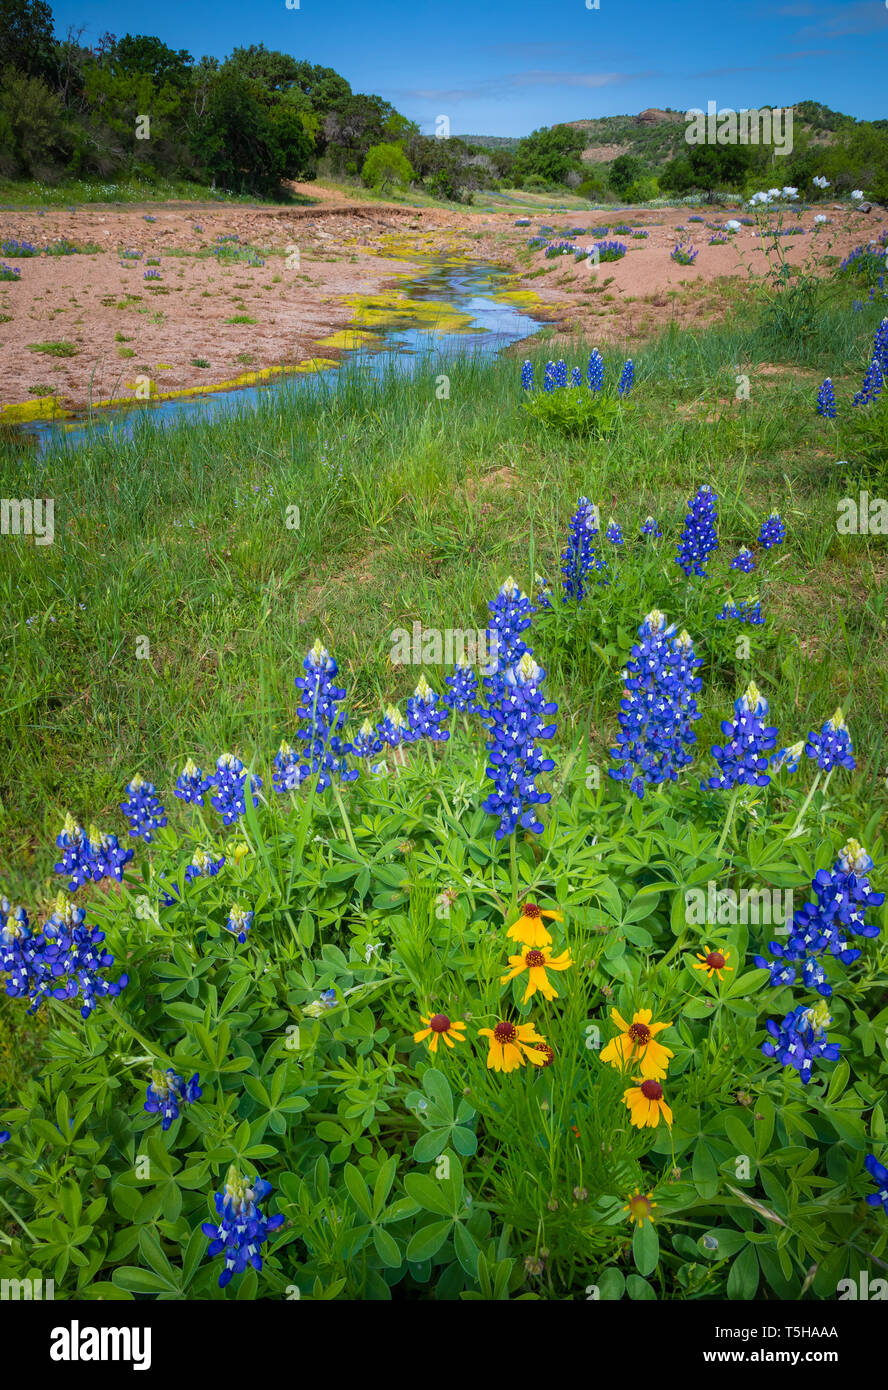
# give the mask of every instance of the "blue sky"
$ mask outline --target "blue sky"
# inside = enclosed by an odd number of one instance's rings
[[[451,133],[522,135],[540,126],[580,118],[636,112],[648,106],[701,107],[751,108],[812,98],[860,118],[888,117],[888,9],[883,0],[801,0],[797,3],[761,0],[709,0],[704,4],[671,0],[598,0],[598,10],[583,0],[299,0],[300,9],[286,9],[285,0],[265,0],[246,6],[238,0],[161,0],[132,8],[107,0],[57,0],[53,7],[57,35],[84,25],[83,43],[94,44],[104,31],[156,34],[172,47],[223,58],[235,46],[261,42],[342,72],[356,91],[377,92],[431,134],[438,115],[449,116]]]

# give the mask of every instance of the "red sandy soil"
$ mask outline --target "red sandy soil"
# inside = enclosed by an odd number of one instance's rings
[[[430,255],[459,255],[505,265],[516,274],[511,287],[536,291],[541,316],[557,320],[561,337],[580,331],[602,341],[642,338],[672,318],[685,323],[715,318],[737,299],[737,277],[762,276],[769,267],[754,228],[745,227],[725,246],[709,246],[710,229],[688,221],[689,209],[581,212],[535,217],[529,228],[516,228],[514,214],[390,206],[331,194],[314,184],[295,188],[318,201],[313,206],[259,207],[214,204],[93,205],[0,213],[0,239],[13,238],[43,246],[57,238],[99,245],[98,254],[5,259],[21,270],[21,281],[0,283],[0,368],[0,406],[52,393],[69,408],[134,396],[134,377],[148,375],[160,393],[213,385],[268,367],[340,355],[318,341],[350,324],[353,311],[343,296],[383,292]],[[556,228],[556,238],[573,226],[632,225],[650,231],[647,241],[613,233],[630,248],[624,260],[599,266],[525,250],[527,239],[543,221]],[[851,212],[820,207],[833,221],[816,236],[817,253],[844,256],[853,246],[877,236],[884,226],[884,211]],[[264,256],[264,267],[220,263],[209,252],[220,235],[234,235]],[[802,214],[806,235],[781,239],[790,263],[801,266],[812,253],[813,211]],[[669,258],[682,224],[700,252],[694,266],[681,266]],[[73,342],[78,355],[62,358],[27,349],[32,343]],[[161,281],[144,280],[148,257],[159,257]],[[734,211],[700,209],[708,221],[726,222]],[[130,267],[121,264],[124,248],[144,253]],[[287,265],[288,247],[300,251],[299,269]],[[240,314],[256,323],[226,324]],[[579,236],[577,246],[592,246],[594,238]]]

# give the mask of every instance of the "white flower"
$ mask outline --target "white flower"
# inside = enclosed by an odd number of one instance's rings
[[[784,186],[782,190],[783,197],[791,201],[798,199],[798,187]]]
[[[739,231],[741,227],[741,223],[737,220],[731,219],[726,222],[725,225],[726,230],[731,231]]]
[[[851,199],[855,201],[859,201],[863,199],[864,195],[862,190],[856,189],[851,191]]]
[[[780,198],[783,191],[779,188],[773,188],[768,190],[768,198]]]
[[[827,216],[823,214],[819,214],[814,216],[814,224],[823,224],[828,222],[829,220]]]
[[[825,189],[830,186],[830,181],[823,176],[814,176],[812,181],[815,186],[822,189]]]

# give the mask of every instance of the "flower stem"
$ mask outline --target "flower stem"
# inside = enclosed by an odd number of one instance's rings
[[[720,839],[717,846],[716,854],[721,855],[725,842],[733,821],[740,788],[736,785],[731,796],[725,820]]]
[[[349,844],[356,856],[360,857],[354,839],[350,822],[341,794],[337,780],[333,777],[332,784],[334,794],[343,823]]]
[[[820,778],[820,771],[816,775],[809,791],[799,811],[792,829],[786,839],[793,839],[797,833],[817,788]]]

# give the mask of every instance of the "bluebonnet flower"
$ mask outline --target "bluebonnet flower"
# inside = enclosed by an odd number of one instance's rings
[[[723,607],[722,611],[716,614],[716,620],[734,620],[752,625],[763,625],[765,621],[761,611],[761,603],[757,598],[737,603],[727,597]]]
[[[675,561],[689,578],[691,574],[706,577],[704,565],[708,557],[718,546],[716,527],[717,519],[716,494],[709,485],[703,484],[688,504],[689,508]]]
[[[834,389],[830,378],[825,378],[818,392],[817,405],[817,414],[825,418],[835,418],[837,414]]]
[[[401,713],[397,706],[391,704],[386,707],[384,718],[377,726],[377,732],[382,743],[394,749],[403,743],[411,741],[411,730],[408,722]]]
[[[331,988],[321,992],[318,999],[304,1006],[302,1012],[309,1017],[320,1018],[328,1010],[337,1006],[336,990]]]
[[[202,1096],[202,1089],[199,1084],[199,1077],[196,1072],[187,1083],[171,1068],[163,1072],[152,1068],[151,1080],[148,1084],[144,1106],[145,1112],[162,1115],[161,1127],[164,1132],[169,1129],[174,1120],[178,1118],[180,1103],[192,1104]]]
[[[618,395],[626,398],[630,395],[632,387],[634,383],[634,366],[632,360],[628,359],[625,363],[622,370],[618,385]]]
[[[875,333],[873,351],[873,360],[878,362],[883,380],[888,374],[888,317],[882,319]],[[883,289],[883,277],[879,276],[879,288]]]
[[[187,803],[203,806],[205,793],[213,787],[214,783],[212,777],[204,778],[202,771],[191,758],[188,758],[177,780],[174,793],[177,797]]]
[[[434,741],[445,742],[450,738],[450,732],[445,726],[448,719],[448,707],[432,689],[423,673],[407,705],[407,715],[412,740],[425,737]]]
[[[551,609],[553,592],[551,582],[544,576],[537,574],[534,580],[534,585],[536,592],[534,602],[539,609]]]
[[[755,568],[755,561],[752,552],[746,547],[742,547],[737,555],[731,562],[730,569],[742,571],[746,573],[751,573]]]
[[[735,703],[735,718],[731,721],[723,721],[720,727],[727,741],[723,746],[715,745],[710,749],[720,771],[700,785],[715,790],[729,790],[738,785],[765,787],[771,780],[767,772],[769,754],[776,745],[777,728],[765,726],[764,719],[768,712],[768,703],[761,694],[751,681],[745,692]]]
[[[638,630],[640,641],[633,646],[626,668],[624,693],[619,714],[620,734],[610,756],[620,760],[620,767],[609,769],[611,779],[629,781],[631,792],[643,799],[646,784],[658,785],[667,780],[675,781],[679,770],[691,762],[688,747],[697,740],[691,724],[700,717],[695,698],[702,684],[694,671],[703,663],[695,655],[691,639],[685,631],[675,637],[675,624],[667,627],[664,614],[654,609],[644,620]]]
[[[852,406],[866,405],[876,400],[881,392],[883,384],[883,376],[879,359],[874,357],[870,363],[864,378],[861,389],[852,397]]]
[[[56,843],[62,850],[62,860],[54,865],[55,873],[71,875],[69,890],[74,891],[92,879],[92,864],[88,841],[83,828],[67,813],[61,833],[56,837]]]
[[[487,745],[490,761],[485,773],[493,781],[494,789],[483,802],[483,810],[501,819],[494,836],[498,841],[513,833],[518,826],[540,834],[544,828],[537,818],[535,807],[550,801],[550,794],[542,792],[536,787],[535,778],[539,773],[552,770],[555,762],[542,756],[536,741],[552,738],[557,725],[545,722],[558,711],[555,703],[546,701],[540,690],[546,672],[537,665],[529,651],[525,651],[519,662],[507,670],[488,711],[492,736]]]
[[[598,349],[592,348],[587,369],[587,377],[589,389],[594,393],[602,391],[604,372],[604,361]]]
[[[562,388],[567,387],[567,367],[564,359],[559,359],[555,367],[554,377],[556,386]]]
[[[796,956],[788,947],[786,949],[773,941],[769,946],[769,950],[775,960],[769,960],[761,955],[756,955],[753,962],[757,968],[769,970],[770,974],[769,984],[775,988],[794,985],[796,977]]]
[[[382,751],[383,743],[377,734],[369,719],[365,719],[354,738],[352,744],[352,751],[355,756],[363,758],[375,755]]]
[[[640,535],[645,536],[651,536],[656,539],[662,538],[662,533],[659,528],[657,522],[652,516],[648,516],[640,528]]]
[[[211,799],[212,805],[222,817],[225,824],[230,826],[246,813],[246,786],[248,778],[243,762],[233,754],[225,753],[218,758],[212,781],[217,793]],[[262,786],[262,780],[257,776],[249,776],[251,795]],[[258,798],[253,794],[253,805],[258,805]]]
[[[578,603],[582,602],[590,587],[586,581],[591,571],[606,572],[606,563],[598,553],[594,541],[599,529],[597,507],[590,504],[587,498],[581,497],[578,502],[577,509],[569,524],[569,536],[567,548],[561,555],[564,593],[565,601],[573,599]],[[606,578],[597,582],[607,582]]]
[[[191,864],[185,869],[185,877],[188,882],[200,877],[215,877],[226,862],[224,855],[215,861],[210,852],[202,848],[198,848],[193,855]]]
[[[8,976],[5,985],[6,993],[12,997],[19,997],[27,992],[30,927],[26,910],[20,906],[13,908],[5,897],[0,900],[0,975]]]
[[[2,1130],[0,1133],[0,1145],[2,1145],[9,1141],[11,1137],[11,1132],[8,1130]]]
[[[475,671],[464,661],[458,661],[454,671],[445,681],[447,690],[443,698],[446,706],[451,709],[463,714],[478,713],[480,709],[478,701],[478,680]]]
[[[297,789],[301,781],[299,759],[296,751],[287,741],[283,740],[273,761],[272,786],[278,794],[283,795]]]
[[[582,371],[580,367],[574,367],[571,372],[570,387],[582,387]]]
[[[136,775],[126,787],[128,800],[121,804],[121,809],[130,821],[130,836],[141,837],[148,843],[152,841],[153,831],[166,825],[167,820],[164,808],[156,797],[156,789],[153,784]]]
[[[340,734],[347,720],[346,712],[337,707],[345,695],[345,690],[331,683],[339,670],[337,664],[318,639],[302,663],[306,675],[295,679],[295,686],[302,692],[298,713],[305,726],[297,731],[297,738],[304,743],[300,772],[303,780],[318,773],[318,789],[323,790],[331,784],[331,773],[335,773],[345,782],[356,780],[359,774],[358,769],[349,769],[345,755],[351,751],[350,745],[341,741]]]
[[[791,774],[796,772],[801,758],[804,752],[804,742],[800,741],[790,746],[779,750],[771,757],[771,766],[774,773],[784,768]]]
[[[683,236],[676,244],[670,255],[673,260],[683,265],[690,265],[694,263],[699,253],[693,246],[693,244],[689,237],[686,240]]]
[[[203,1222],[200,1230],[212,1239],[206,1253],[209,1258],[224,1253],[224,1267],[219,1279],[219,1287],[225,1287],[235,1274],[242,1273],[249,1265],[258,1271],[262,1268],[261,1246],[267,1241],[269,1233],[279,1228],[285,1220],[282,1213],[269,1218],[261,1211],[259,1205],[273,1190],[270,1183],[256,1176],[248,1181],[233,1165],[228,1172],[223,1192],[215,1194],[214,1200],[219,1222]]]
[[[844,943],[840,941],[843,929],[865,938],[873,938],[881,932],[879,926],[867,920],[866,913],[884,903],[885,894],[871,890],[868,873],[873,861],[857,840],[851,838],[844,846],[831,871],[821,870],[814,875],[812,887],[817,903],[813,912],[807,913],[802,909],[800,924],[809,929],[816,922],[826,940],[826,944],[835,955],[833,948],[844,949]]]
[[[552,392],[555,388],[556,383],[555,376],[555,364],[549,360],[546,365],[544,372],[544,378],[543,387],[545,392]]]
[[[88,848],[90,856],[93,881],[97,882],[106,877],[112,877],[118,882],[122,881],[123,867],[134,858],[134,849],[122,849],[115,835],[99,831],[95,826],[91,826],[88,837]]]
[[[884,1212],[888,1216],[888,1169],[876,1159],[874,1155],[867,1155],[865,1159],[865,1167],[876,1185],[877,1191],[867,1195],[865,1199],[866,1203],[871,1206],[882,1206]]]
[[[510,575],[501,586],[494,600],[487,603],[491,616],[485,633],[486,651],[488,659],[484,684],[488,691],[496,689],[501,680],[500,673],[517,664],[528,649],[521,635],[530,627],[534,606]]]
[[[771,1039],[762,1044],[762,1051],[766,1056],[775,1057],[784,1066],[790,1066],[798,1071],[803,1084],[808,1084],[811,1078],[814,1062],[820,1058],[833,1061],[839,1057],[840,1049],[838,1044],[830,1044],[826,1037],[826,1030],[833,1021],[826,1006],[823,1001],[811,1008],[801,1005],[787,1015],[779,1026],[775,1020],[768,1020],[766,1027]]]
[[[786,536],[786,527],[777,510],[771,512],[769,516],[762,524],[759,537],[759,543],[766,549],[782,544]]]
[[[7,982],[7,993],[19,997],[29,997],[31,1001],[28,1013],[34,1013],[47,998],[70,1001],[81,998],[81,1017],[88,1018],[95,1007],[97,997],[117,996],[128,983],[128,975],[122,974],[116,982],[109,982],[102,973],[113,965],[115,958],[102,948],[106,933],[85,925],[85,912],[63,894],[59,894],[54,912],[40,930],[26,935],[20,921],[16,923],[17,935],[12,945],[13,969]]]
[[[819,733],[810,731],[804,749],[806,756],[816,762],[819,769],[828,772],[838,766],[852,771],[856,766],[850,734],[841,709],[837,709],[832,717],[824,723]]]
[[[245,944],[254,916],[254,912],[235,904],[231,907],[225,926],[226,930],[233,934],[240,944]]]
[[[606,539],[613,544],[621,547],[624,543],[624,539],[620,525],[615,522],[611,522],[606,532]]]
[[[531,391],[534,389],[533,366],[531,360],[525,360],[522,367],[521,378],[521,383],[523,391]]]

